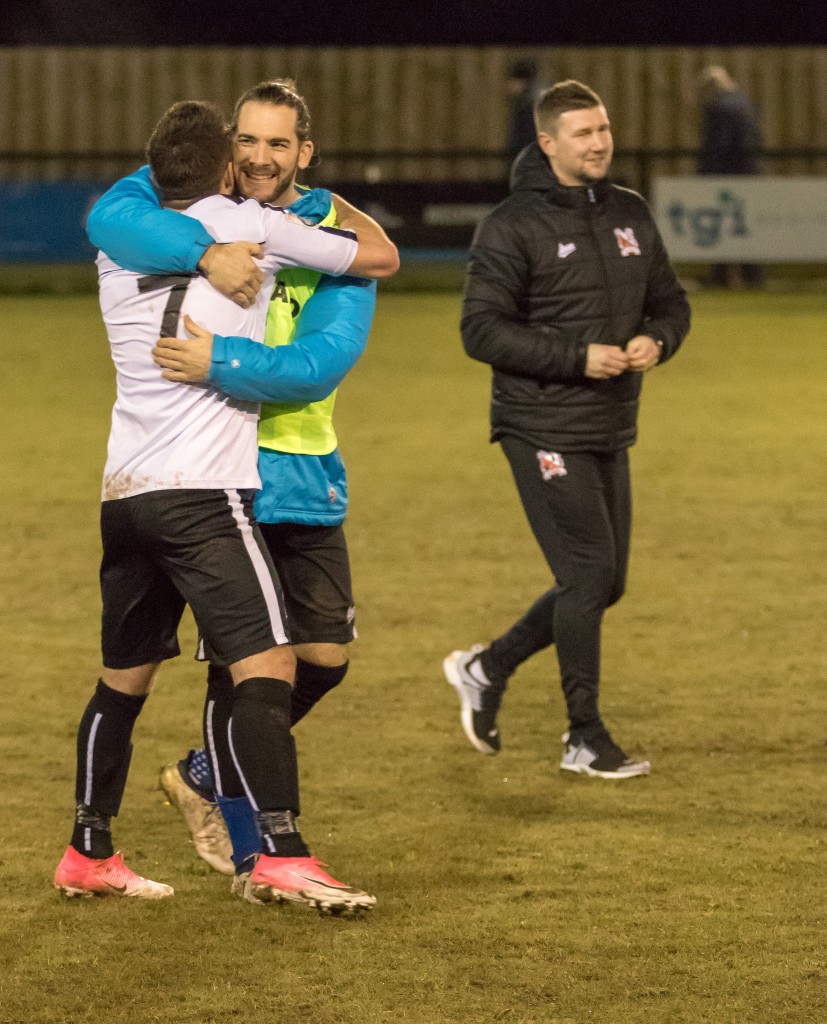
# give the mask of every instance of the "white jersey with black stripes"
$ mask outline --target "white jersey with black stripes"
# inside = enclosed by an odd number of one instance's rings
[[[204,384],[187,384],[165,381],[150,352],[160,336],[185,336],[182,320],[185,314],[215,334],[263,339],[267,311],[275,274],[281,267],[302,266],[335,276],[345,273],[355,258],[358,245],[354,233],[337,229],[322,231],[286,211],[261,205],[254,200],[238,201],[226,196],[211,196],[183,211],[200,221],[217,242],[250,241],[262,243],[266,255],[259,262],[266,277],[255,304],[246,311],[220,294],[203,277],[145,276],[124,270],[102,253],[97,257],[101,308],[116,370],[117,388],[102,489],[102,500],[118,499],[153,490],[180,488],[259,488],[256,435],[259,405],[234,399]]]

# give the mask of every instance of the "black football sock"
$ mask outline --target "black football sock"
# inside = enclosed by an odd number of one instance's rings
[[[92,808],[81,803],[76,805],[75,814],[75,822],[70,844],[75,850],[93,859],[105,859],[111,857],[114,852],[110,823],[110,816],[93,810]]]
[[[291,696],[291,724],[295,725],[300,720],[331,690],[340,684],[348,671],[349,663],[347,662],[339,666],[322,666],[297,658],[296,679]]]
[[[71,844],[77,851],[87,856],[112,856],[111,837],[107,840],[110,817],[117,816],[125,787],[132,750],[131,737],[135,722],[146,700],[146,695],[136,696],[122,693],[111,688],[99,679],[95,692],[82,717],[77,735],[76,804],[76,821]],[[97,853],[103,849],[108,849],[108,853]]]
[[[234,687],[229,669],[211,664],[208,670],[207,691],[204,708],[203,723],[204,742],[212,773],[214,793],[231,798],[244,796],[244,790],[230,751],[228,736],[228,729],[235,698]]]
[[[307,850],[295,825],[295,818],[300,814],[296,749],[290,730],[290,701],[292,688],[287,681],[272,678],[256,677],[245,680],[236,687],[229,732],[230,747],[240,778],[257,814],[264,852],[276,856],[308,856]]]
[[[284,811],[260,812],[256,817],[258,828],[262,838],[264,849],[268,855],[282,857],[306,857],[310,855],[310,851],[305,844],[296,823],[296,816],[290,810]]]

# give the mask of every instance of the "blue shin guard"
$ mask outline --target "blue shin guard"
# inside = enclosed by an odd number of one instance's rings
[[[216,800],[226,823],[233,849],[232,859],[237,871],[252,857],[261,852],[261,839],[252,806],[246,797],[232,798],[217,796]]]

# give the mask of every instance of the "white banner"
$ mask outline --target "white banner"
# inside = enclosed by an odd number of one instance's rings
[[[654,182],[653,211],[671,259],[680,262],[742,263],[827,262],[827,177],[733,176],[695,176],[691,177],[660,177]]]

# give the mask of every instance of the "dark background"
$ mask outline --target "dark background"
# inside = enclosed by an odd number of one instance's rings
[[[827,2],[823,0],[770,0],[766,6],[759,0],[697,0],[652,0],[615,0],[452,0],[413,0],[407,3],[360,0],[349,4],[319,0],[293,4],[270,0],[252,5],[210,0],[189,4],[166,0],[144,0],[134,3],[111,0],[7,0],[0,18],[0,45],[115,45],[119,46],[252,45],[503,45],[526,46],[583,45],[819,45],[827,42]]]

